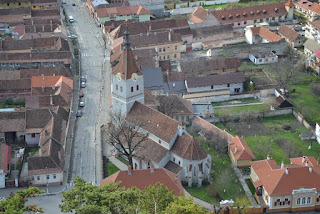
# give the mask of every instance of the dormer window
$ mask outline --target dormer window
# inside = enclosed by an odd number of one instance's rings
[[[246,18],[247,14],[246,11],[245,13],[244,11],[243,16],[245,16]]]
[[[258,11],[255,13],[260,14],[260,10],[256,10]]]
[[[268,12],[265,10],[262,11],[264,15],[265,14]]]
[[[233,15],[229,15],[229,19],[233,19]]]
[[[239,18],[240,18],[240,16],[237,12],[236,17]]]
[[[254,15],[254,12],[252,11],[249,13],[252,15]]]
[[[280,10],[277,8],[275,8],[274,11],[277,12]]]
[[[227,18],[225,16],[221,16],[221,19],[224,20]]]

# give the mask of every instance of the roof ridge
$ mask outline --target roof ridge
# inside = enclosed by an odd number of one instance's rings
[[[273,188],[270,194],[268,195],[272,195],[276,188],[279,184],[280,181],[283,177],[285,173],[284,171],[283,171],[281,176],[278,180],[276,184]]]

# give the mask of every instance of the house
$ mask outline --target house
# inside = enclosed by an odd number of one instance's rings
[[[251,165],[251,161],[256,158],[247,144],[246,141],[238,136],[235,137],[230,140],[229,151],[230,158],[234,166],[239,167],[250,167]]]
[[[282,21],[293,20],[293,9],[294,5],[290,0],[285,3],[276,3],[259,5],[240,8],[228,10],[218,10],[211,12],[216,19],[222,24],[232,24],[234,28],[241,28],[258,23],[266,22],[269,23]]]
[[[312,40],[317,41],[315,42],[320,43],[320,20],[316,20],[314,21],[308,21],[307,25],[306,26],[305,33],[305,37]]]
[[[223,58],[204,60],[197,60],[181,61],[180,64],[180,68],[182,72],[192,73],[194,76],[203,75],[208,75],[227,72],[228,73],[232,72],[236,72],[240,65],[239,59],[236,57],[230,58],[232,57],[228,58]]]
[[[95,12],[96,7],[100,5],[104,5],[109,4],[106,0],[86,0],[85,5],[87,8],[90,14],[94,14]]]
[[[157,67],[158,68],[149,68],[141,69],[141,70],[143,74],[144,84],[144,88],[148,89],[154,92],[162,93],[164,91],[164,87],[162,71],[161,68]]]
[[[307,0],[301,0],[295,3],[295,7],[296,11],[297,11],[306,15],[309,13],[309,8],[313,3]]]
[[[289,108],[294,107],[283,95],[279,94],[279,95],[276,99],[277,106],[275,107],[280,108]]]
[[[182,185],[178,176],[170,171],[164,168],[154,168],[154,164],[150,164],[150,169],[140,169],[132,170],[130,165],[127,171],[119,171],[112,175],[100,181],[100,186],[103,186],[110,182],[116,183],[117,182],[121,182],[120,187],[130,188],[132,187],[136,187],[142,191],[146,188],[155,184],[158,183],[162,184],[170,190],[168,191],[173,191],[175,196],[179,196],[184,195],[184,189]]]
[[[250,178],[256,190],[256,194],[260,201],[268,207],[269,212],[294,212],[313,211],[320,208],[320,168],[317,160],[313,157],[307,156],[309,157],[303,156],[304,157],[290,158],[290,164],[285,164],[282,162],[280,166],[273,160],[268,157],[267,160],[251,161],[251,171]]]
[[[249,53],[249,58],[254,64],[258,65],[263,64],[267,64],[274,63],[278,62],[278,56],[272,52],[269,53],[265,52],[259,52],[257,53]]]
[[[161,18],[165,16],[165,4],[164,0],[130,0],[128,1],[130,5],[130,6],[139,5],[145,8],[151,12],[155,17],[160,18]]]
[[[297,32],[294,30],[285,25],[283,25],[278,29],[278,33],[282,36],[281,37],[285,38],[286,42],[289,43],[292,48],[301,47],[303,45],[304,41],[303,37]]]
[[[315,133],[316,137],[318,143],[320,144],[320,124],[318,123],[316,123]]]
[[[201,118],[212,118],[214,115],[214,110],[212,105],[210,104],[212,103],[195,103],[191,105],[193,106],[192,107],[194,112],[194,116],[197,116]]]
[[[185,84],[185,80],[188,74],[185,72],[172,72],[166,71],[164,72],[163,73],[163,79],[164,83],[165,93],[172,94],[176,94],[180,96],[187,92],[186,86]]]
[[[309,57],[313,55],[316,50],[320,49],[320,44],[319,44],[313,40],[312,39],[308,39],[304,44],[304,53]]]
[[[158,108],[160,104],[158,100],[157,101],[155,94],[154,96],[153,92],[146,88],[144,90],[144,99],[145,105],[151,108],[158,110]]]
[[[223,90],[229,90],[231,94],[240,93],[244,92],[243,91],[243,83],[245,82],[245,78],[244,73],[240,72],[235,72],[237,73],[218,74],[199,77],[190,77],[185,80],[185,83],[187,90],[188,93],[196,93],[212,91]]]
[[[58,4],[58,0],[31,0],[31,6],[32,10],[41,10],[39,9],[43,10],[54,9],[59,9]]]
[[[27,18],[31,18],[31,8],[27,7],[26,8],[22,7],[23,8],[15,8],[5,9],[1,9],[0,19],[0,23],[8,24],[11,27],[13,27],[19,24],[23,24],[25,19]],[[1,1],[0,5],[2,3]]]
[[[272,32],[268,29],[264,27],[250,27],[252,28],[248,28],[245,32],[246,42],[250,44],[268,43],[273,42],[279,42],[281,39],[281,37],[276,34]]]
[[[309,20],[312,21],[317,20],[320,16],[320,5],[318,3],[314,2],[309,8],[308,15]]]
[[[112,112],[119,113],[125,116],[127,122],[135,126],[140,126],[138,135],[132,140],[137,143],[143,134],[149,138],[140,145],[135,151],[135,156],[133,159],[133,169],[145,169],[154,164],[155,168],[165,168],[179,176],[182,181],[186,181],[190,187],[194,183],[201,187],[203,180],[208,178],[211,167],[211,156],[206,153],[192,136],[187,133],[184,122],[178,122],[162,113],[145,105],[144,96],[144,87],[143,74],[137,66],[131,49],[131,45],[129,41],[129,33],[126,33],[126,37],[122,46],[123,50],[119,62],[112,70]]]
[[[197,28],[210,27],[218,25],[220,25],[220,23],[216,17],[210,12],[204,9],[204,8],[200,6],[195,10],[193,11],[189,19],[189,24],[191,28]]]
[[[21,96],[30,95],[31,93],[31,80],[29,79],[24,79],[16,78],[18,79],[0,80],[0,97],[16,97],[14,98]],[[3,73],[1,72],[0,72],[1,74]],[[10,76],[12,75],[11,73]]]
[[[107,21],[118,20],[129,20],[133,19],[138,22],[141,22],[150,21],[151,12],[145,8],[141,6],[135,5],[137,6],[115,7],[117,8],[100,8],[96,10],[96,15],[97,19],[96,21],[100,24],[105,24],[103,23]]]
[[[161,96],[157,96],[157,100],[158,100],[160,105],[159,106],[158,110],[168,116],[176,120],[177,121],[183,121],[187,123],[188,124],[190,123],[190,119],[194,116],[193,106],[191,102],[177,95],[168,95],[170,96],[163,95],[159,95]]]
[[[48,123],[44,127],[40,132],[39,145],[39,151],[38,156],[28,157],[26,165],[27,163],[28,175],[20,179],[27,181],[33,186],[52,185],[61,185],[63,181],[64,159],[64,151],[66,135],[66,131],[68,120],[69,113],[60,106],[52,111],[52,116]]]
[[[18,8],[29,8],[31,5],[31,0],[18,0],[20,1],[14,0],[2,0],[0,3],[0,9]]]
[[[10,172],[11,168],[11,146],[7,145],[4,140],[4,138],[0,138],[0,171],[2,170],[4,172],[5,176]],[[1,186],[0,184],[0,188],[5,188]],[[1,185],[1,180],[0,183]]]

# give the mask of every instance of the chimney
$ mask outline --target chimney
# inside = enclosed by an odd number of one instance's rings
[[[309,172],[312,172],[312,168],[313,167],[309,166]]]
[[[151,23],[149,26],[149,31],[153,30],[152,29]]]
[[[51,19],[50,21],[50,25],[51,29],[50,27],[52,33],[53,29],[53,24]]]
[[[40,87],[42,88],[42,92],[44,92],[44,86]]]
[[[42,25],[42,29],[43,33],[45,30],[44,29],[44,25]]]
[[[268,153],[267,158],[267,160],[270,160],[270,155]]]
[[[132,170],[131,165],[128,165],[128,175],[132,175]]]
[[[308,166],[308,161],[306,161],[305,166]]]
[[[289,170],[287,166],[286,170],[286,174],[289,174]]]
[[[284,161],[282,161],[281,164],[281,169],[284,169]]]
[[[34,28],[34,32],[36,32],[36,26],[34,25],[33,24]]]
[[[148,30],[147,35],[148,37],[150,34]]]
[[[303,156],[302,161],[303,164],[305,161],[305,156]]]
[[[53,73],[53,76],[55,76],[55,73]]]
[[[235,146],[234,153],[237,153],[237,146]]]
[[[44,77],[44,74],[41,74],[42,77]]]
[[[136,54],[135,56],[135,60],[138,60],[138,56]]]
[[[171,29],[168,34],[168,39],[171,43]]]
[[[153,173],[154,173],[154,164],[150,164],[150,172]]]
[[[52,107],[53,103],[52,94],[51,96],[50,94],[50,104]]]

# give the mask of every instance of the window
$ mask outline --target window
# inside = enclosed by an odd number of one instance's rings
[[[21,3],[19,3],[19,6],[21,6]]]
[[[175,162],[175,157],[173,157],[173,162]]]
[[[176,118],[177,122],[179,119],[179,117],[177,115]]]
[[[306,198],[304,196],[302,199],[302,204],[305,204],[306,202]]]
[[[211,89],[215,88],[213,87],[215,86],[211,86]]]
[[[238,22],[238,26],[242,23]]]
[[[158,144],[161,144],[161,140],[157,141],[160,143]]]
[[[272,20],[275,20],[275,17],[272,17]]]
[[[116,90],[118,90],[118,85],[116,83]]]
[[[7,3],[7,6],[9,6],[9,3]]]
[[[256,21],[258,20],[254,20],[254,23],[258,22]]]
[[[34,181],[34,176],[32,176],[32,181]]]
[[[181,116],[181,120],[184,120],[184,116]]]
[[[162,50],[162,48],[159,48],[159,52],[163,51]]]
[[[263,19],[260,19],[260,22],[263,22]]]
[[[307,197],[307,204],[311,204],[311,197]]]
[[[167,51],[166,50],[165,46],[163,49],[163,52]]]
[[[230,84],[227,84],[227,87],[230,87]]]
[[[262,59],[259,59],[259,62],[262,62]]]
[[[136,86],[137,92],[139,89],[139,85]]]
[[[32,133],[31,136],[33,138],[35,138],[35,133]]]
[[[284,202],[283,200],[283,205],[290,205],[290,202],[288,198],[285,198]]]
[[[164,61],[166,58],[164,55],[163,57]]]
[[[56,179],[56,174],[53,174],[53,179]]]
[[[179,166],[180,165],[180,161],[178,161]]]
[[[245,22],[244,20],[244,24],[247,24],[246,20]]]
[[[37,176],[37,180],[40,180],[40,176]]]
[[[120,92],[123,92],[123,87],[121,85],[120,90]]]
[[[278,199],[274,202],[274,206],[281,205],[281,201],[282,200]]]
[[[161,56],[159,56],[159,60],[161,60]]]
[[[297,198],[297,205],[300,205],[301,203],[301,198]]]
[[[133,92],[133,87],[131,87],[131,92]]]
[[[167,59],[170,59],[170,55],[169,56],[168,54]]]
[[[45,176],[47,177],[45,178],[50,179],[50,176],[48,175]]]
[[[269,18],[266,18],[266,21],[269,21]]]
[[[174,58],[178,57],[176,56],[178,55],[174,54]]]
[[[179,47],[175,46],[175,50],[177,50],[177,48]]]

